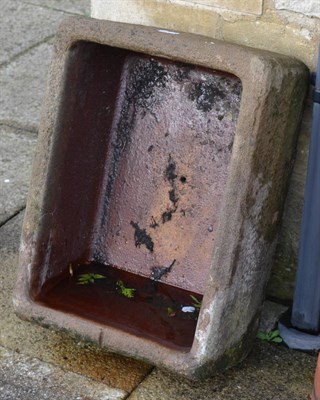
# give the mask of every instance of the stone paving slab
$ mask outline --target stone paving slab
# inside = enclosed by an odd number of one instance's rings
[[[26,199],[31,172],[31,166],[36,138],[25,134],[9,127],[0,126],[0,194],[0,226],[9,218],[23,208],[26,203]]]
[[[70,13],[77,14],[85,15],[90,16],[90,0],[19,0],[26,4],[30,4],[48,8],[54,10],[58,10]]]
[[[23,213],[21,213],[11,220],[0,229],[0,345],[21,353],[39,358],[41,360],[60,366],[65,370],[75,372],[94,379],[114,388],[130,393],[152,370],[151,366],[122,356],[111,353],[62,333],[52,331],[19,319],[13,312],[12,299],[12,292],[16,277],[16,267],[18,263],[18,253]]]
[[[62,12],[51,10],[23,3],[17,0],[1,0],[0,15],[1,26],[0,33],[0,65],[8,61],[20,53],[51,36],[55,33],[59,24],[66,15]]]
[[[200,400],[234,400],[238,399],[245,400],[298,400],[309,399],[313,385],[313,379],[316,362],[316,357],[306,354],[293,351],[281,346],[257,341],[251,354],[242,364],[203,382],[189,382],[167,372],[156,370],[129,396],[128,400]]]
[[[43,43],[24,54],[0,69],[0,123],[4,123],[10,125],[35,131],[38,129],[41,108],[45,92],[48,66],[51,58],[51,52],[52,46],[48,43]]]
[[[10,351],[0,346],[0,399],[5,400],[32,400],[36,399],[47,400],[119,400],[125,398],[126,394],[124,391],[111,389],[92,380],[71,372],[66,372],[55,366],[42,362],[35,358],[30,357]]]

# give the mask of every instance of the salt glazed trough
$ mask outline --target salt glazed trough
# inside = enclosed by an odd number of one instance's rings
[[[143,360],[191,378],[200,379],[238,363],[249,352],[257,331],[260,311],[276,241],[308,79],[308,71],[302,63],[286,56],[223,42],[212,38],[148,27],[73,17],[62,24],[56,36],[32,177],[23,228],[17,284],[14,296],[15,310],[19,316],[51,328],[70,332],[114,351]]]

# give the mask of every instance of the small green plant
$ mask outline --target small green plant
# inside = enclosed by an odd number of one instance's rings
[[[264,341],[276,343],[281,343],[283,340],[280,335],[279,330],[272,330],[274,331],[266,332],[258,332],[257,337],[258,338]]]
[[[120,295],[121,295],[128,298],[133,298],[135,293],[136,289],[132,288],[128,288],[124,285],[123,281],[119,280],[118,282],[117,280],[117,285]]]
[[[176,314],[175,310],[170,307],[168,307],[167,310],[167,315],[170,317],[174,317]]]
[[[190,296],[193,301],[192,305],[198,310],[200,310],[202,302],[198,300],[195,296],[191,295]]]
[[[106,277],[102,275],[93,273],[87,273],[89,274],[85,274],[79,275],[77,283],[83,285],[93,283],[95,283],[95,281],[101,279],[105,279]]]

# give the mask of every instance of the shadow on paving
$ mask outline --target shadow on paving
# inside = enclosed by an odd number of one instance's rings
[[[312,390],[314,373],[317,357],[287,349],[282,345],[277,345],[261,342],[257,340],[250,355],[242,364],[202,382],[190,382],[163,371],[156,370],[130,395],[129,400],[161,400],[165,399],[176,400],[180,399],[189,400],[233,400],[237,399],[246,400],[296,400],[309,399]]]

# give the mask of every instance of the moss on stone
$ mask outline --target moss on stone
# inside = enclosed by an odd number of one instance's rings
[[[281,253],[281,257],[276,257],[272,268],[271,273],[270,279],[267,288],[267,296],[273,298],[286,302],[291,301],[293,297],[295,280],[297,259],[297,255],[294,251],[293,253],[282,255]]]

